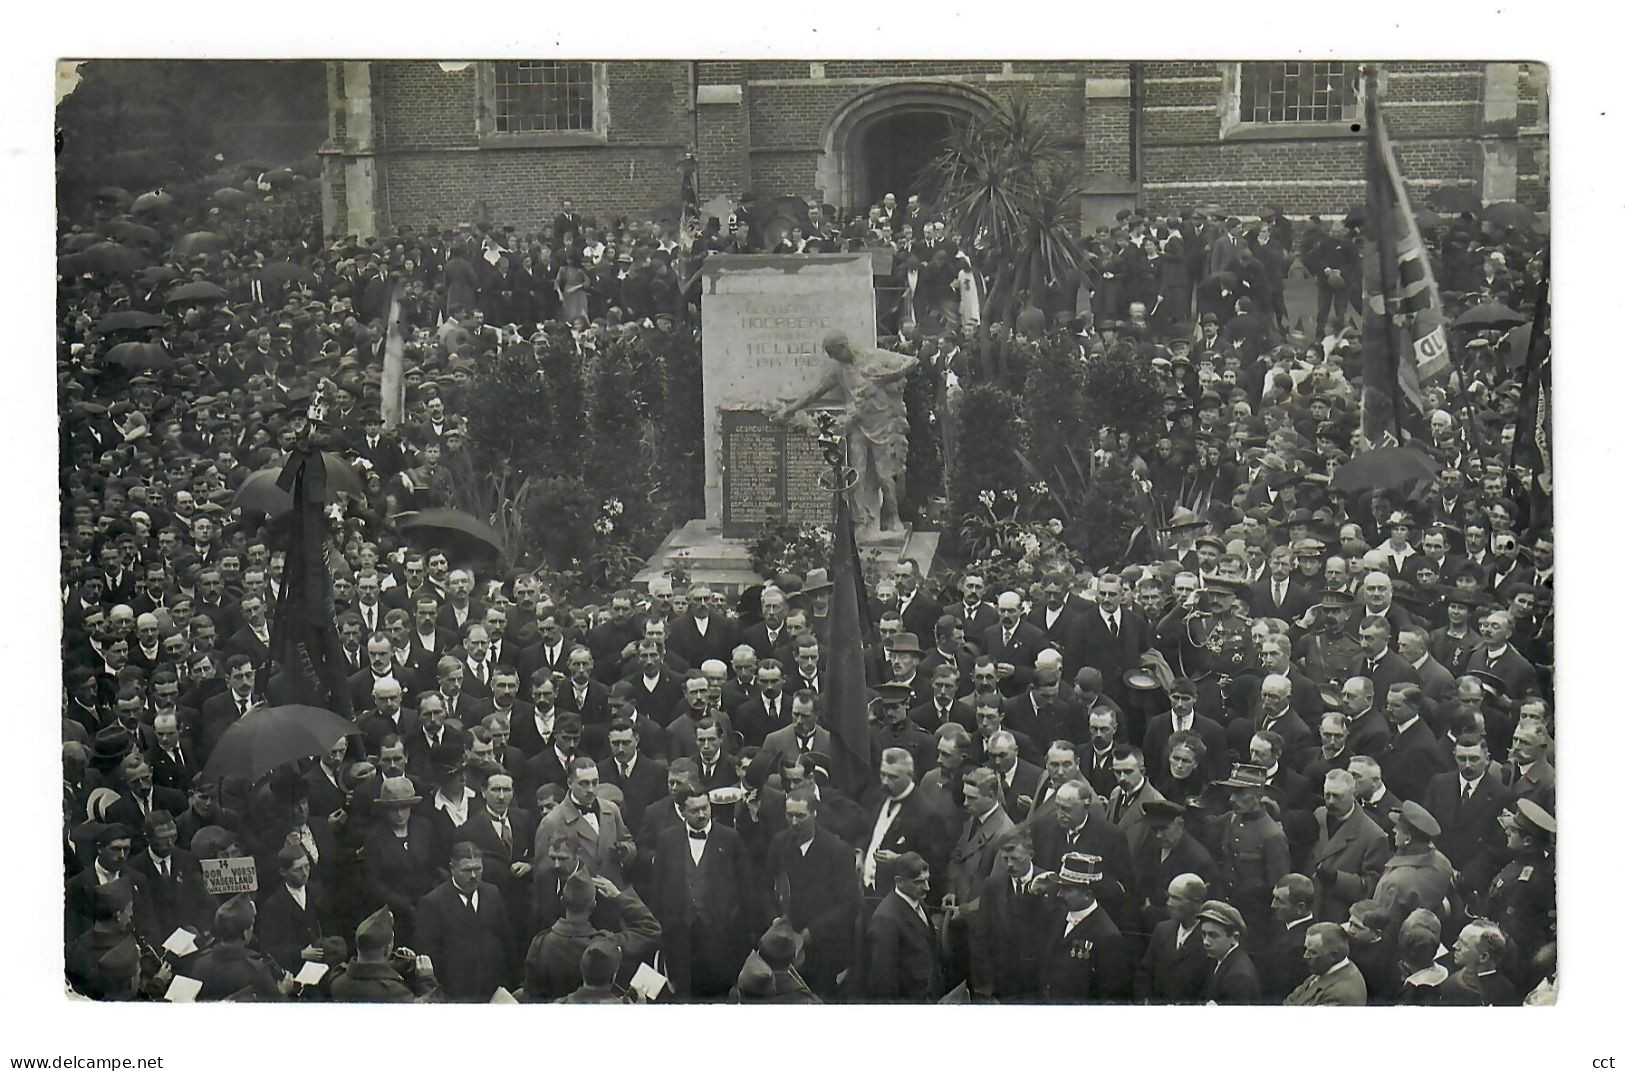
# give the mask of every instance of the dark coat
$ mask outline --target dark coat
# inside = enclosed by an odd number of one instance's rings
[[[472,911],[449,880],[436,887],[418,902],[413,949],[431,958],[441,987],[448,999],[487,1002],[499,985],[512,985],[515,973],[512,957],[513,939],[507,904],[498,886],[482,881],[477,888],[478,909]]]
[[[662,925],[662,949],[676,993],[685,997],[725,996],[735,981],[750,947],[744,924],[753,890],[747,855],[736,832],[713,821],[699,864],[695,863],[689,849],[689,831],[685,825],[664,830],[657,842],[651,906]]]
[[[1151,647],[1154,640],[1154,625],[1137,610],[1125,606],[1120,609],[1120,627],[1117,637],[1112,636],[1098,610],[1089,608],[1081,614],[1080,633],[1082,648],[1082,661],[1080,665],[1066,664],[1066,672],[1070,674],[1086,665],[1101,670],[1105,692],[1115,698],[1121,697],[1127,689],[1122,679],[1124,673],[1140,666],[1140,656]]]
[[[881,900],[866,926],[865,943],[867,959],[864,977],[867,998],[874,1002],[934,1003],[944,994],[944,976],[939,958],[936,932],[894,891]]]
[[[834,993],[837,976],[853,964],[855,927],[861,902],[860,887],[851,846],[826,830],[817,831],[804,855],[788,830],[774,836],[768,849],[766,875],[775,892],[774,909],[796,929],[810,934],[802,973],[816,993]]]
[[[1126,1002],[1133,996],[1134,968],[1127,941],[1109,915],[1098,907],[1067,934],[1065,907],[1058,903],[1046,912],[1040,930],[1043,937],[1040,947],[1038,971],[1039,995],[1045,1003],[1097,1003]]]
[[[412,924],[417,903],[436,883],[435,837],[428,819],[414,812],[409,822],[405,849],[381,815],[367,836],[364,847],[366,885],[363,897],[363,914],[369,914],[381,906],[389,906],[396,918],[396,943],[412,947]]]
[[[1391,738],[1386,749],[1376,756],[1382,770],[1384,782],[1395,795],[1404,800],[1421,800],[1434,776],[1452,770],[1453,762],[1444,754],[1437,738],[1422,718],[1417,718],[1414,725]]]
[[[598,763],[601,783],[615,786],[621,790],[623,798],[621,809],[628,829],[639,829],[644,811],[648,805],[666,794],[667,786],[667,763],[640,753],[629,778],[622,776],[618,765],[612,757]]]
[[[1134,996],[1137,1001],[1153,1004],[1200,1003],[1204,998],[1206,986],[1213,970],[1213,963],[1206,955],[1202,944],[1199,927],[1190,931],[1182,947],[1177,943],[1179,924],[1170,918],[1156,924],[1136,972]]]
[[[1245,1005],[1258,1004],[1262,1002],[1260,981],[1252,960],[1242,948],[1238,947],[1233,950],[1217,965],[1209,976],[1203,995],[1204,999],[1220,1005]]]
[[[333,932],[334,924],[323,890],[315,884],[305,885],[306,905],[302,908],[295,902],[286,885],[279,879],[268,890],[262,886],[255,923],[255,939],[260,949],[285,970],[297,973],[302,964],[301,950]]]
[[[1516,803],[1511,791],[1488,771],[1482,776],[1476,790],[1464,806],[1461,800],[1459,774],[1451,772],[1438,774],[1429,783],[1421,799],[1422,804],[1439,823],[1441,830],[1433,845],[1447,857],[1458,872],[1458,885],[1464,892],[1483,893],[1506,859],[1505,836],[1499,824],[1500,812]]]
[[[1043,632],[1023,620],[1017,623],[1010,642],[1005,644],[1002,625],[996,623],[981,634],[980,640],[983,650],[995,663],[1008,663],[1015,667],[1014,674],[1000,682],[1000,690],[1007,697],[1018,695],[1032,684],[1036,655],[1048,645]]]

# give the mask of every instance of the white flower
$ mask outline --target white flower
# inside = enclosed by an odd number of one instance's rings
[[[613,530],[613,524],[608,517],[600,517],[594,522],[593,527],[594,531],[601,535],[609,535]]]
[[[996,500],[996,496],[992,490],[984,490],[978,493],[978,500],[985,508],[991,508],[994,504]]]
[[[1001,497],[1005,500],[1011,502],[1016,502],[1018,499],[1017,493],[1012,489],[1007,488],[1001,492]]]

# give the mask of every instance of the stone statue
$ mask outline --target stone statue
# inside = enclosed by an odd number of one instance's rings
[[[903,379],[919,364],[914,356],[875,348],[853,346],[844,332],[834,331],[823,338],[823,348],[835,364],[811,391],[799,398],[786,401],[772,414],[776,422],[786,422],[796,413],[839,388],[845,404],[847,460],[858,476],[851,502],[858,531],[871,533],[900,530],[898,487],[904,473],[907,456],[907,419],[902,390]]]

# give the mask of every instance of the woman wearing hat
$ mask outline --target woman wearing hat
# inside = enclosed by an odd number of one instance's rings
[[[413,810],[422,799],[410,780],[404,776],[384,778],[377,799],[372,805],[376,818],[364,846],[366,872],[365,909],[388,906],[396,921],[396,933],[402,944],[410,944],[416,902],[436,885],[436,866],[432,827],[428,819]]]

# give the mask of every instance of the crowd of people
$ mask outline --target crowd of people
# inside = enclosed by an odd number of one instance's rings
[[[947,587],[905,559],[870,592],[868,776],[854,778],[824,700],[833,649],[828,574],[780,575],[738,595],[666,581],[566,602],[530,570],[487,573],[395,529],[395,512],[446,502],[448,469],[468,461],[460,408],[490,352],[553,332],[694,331],[693,267],[705,250],[813,252],[854,242],[894,248],[899,284],[881,319],[909,345],[951,356],[980,326],[983,254],[911,196],[837,226],[821,206],[770,244],[743,211],[688,243],[658,225],[597,227],[565,202],[549,233],[400,231],[367,245],[266,227],[181,192],[145,218],[154,251],[207,226],[222,248],[148,269],[71,271],[60,278],[65,954],[72,989],[100,1000],[158,999],[189,978],[199,1000],[921,1002],[931,1001],[1482,1005],[1547,1001],[1555,993],[1553,543],[1534,478],[1512,455],[1518,376],[1498,335],[1466,339],[1414,442],[1440,469],[1427,483],[1345,495],[1330,478],[1357,451],[1358,220],[1292,241],[1293,221],[1132,212],[1087,240],[1088,270],[1023,303],[1017,333],[1066,323],[1082,360],[1126,346],[1157,369],[1168,389],[1166,432],[1154,442],[1110,441],[1167,509],[1166,540],[1139,541],[1120,567],[1084,569],[1079,548],[1056,547],[1024,589],[994,590],[968,572]],[[310,432],[307,400],[321,378],[337,389],[319,433],[363,478],[329,565],[354,730],[330,750],[257,778],[204,776],[209,757],[238,719],[262,704],[285,556],[274,520],[233,505],[245,478],[284,463]],[[1480,293],[1528,307],[1545,256],[1526,239],[1462,217],[1435,244],[1452,302]],[[406,328],[406,422],[386,430],[380,401],[386,318],[397,291]],[[1280,282],[1297,258],[1322,296],[1313,339],[1286,322]],[[63,232],[65,251],[131,222],[115,193]],[[131,369],[110,354],[131,337],[158,342],[168,356]],[[255,890],[221,888],[219,860],[253,860]],[[169,301],[184,283],[215,283],[222,296]]]

